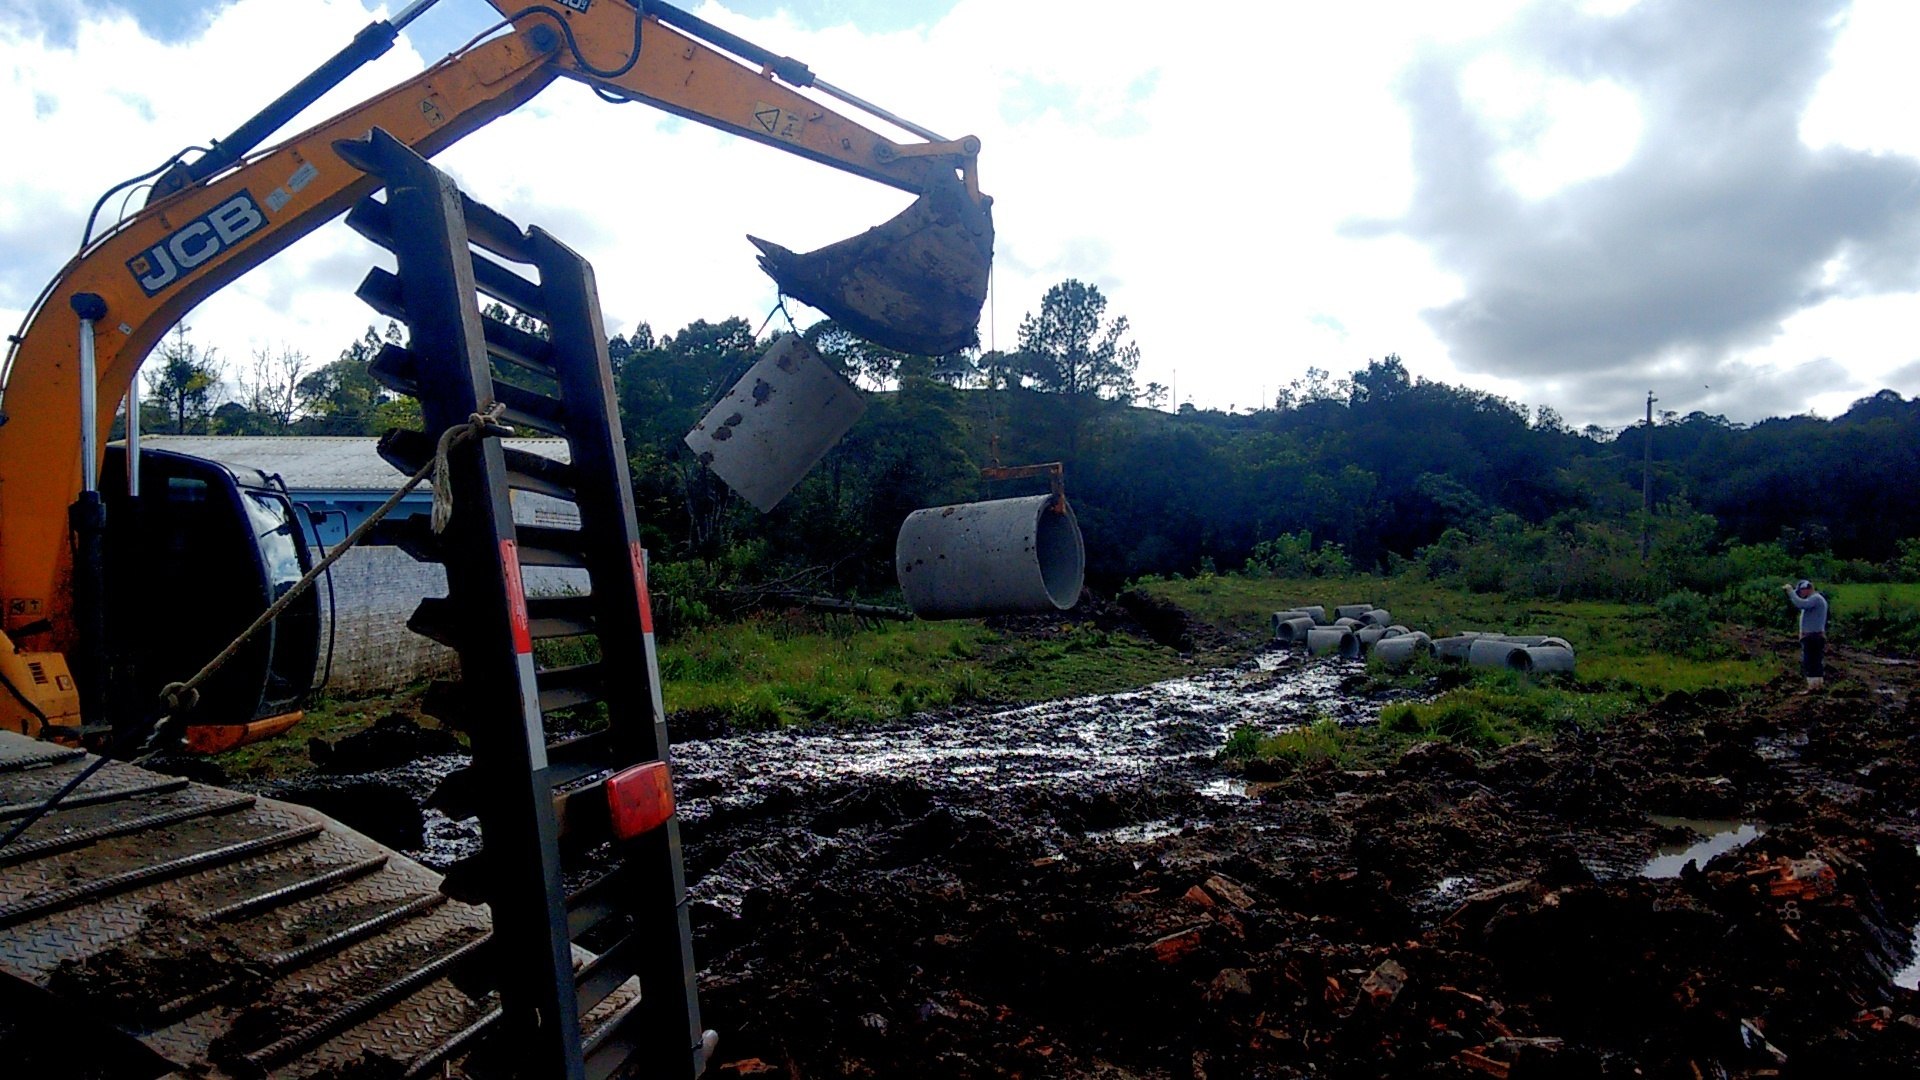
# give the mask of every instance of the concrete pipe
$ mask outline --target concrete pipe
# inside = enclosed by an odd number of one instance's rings
[[[1302,605],[1294,608],[1293,610],[1312,619],[1317,626],[1325,626],[1330,624],[1327,616],[1325,607],[1320,605]]]
[[[922,509],[906,517],[896,541],[896,573],[908,604],[920,618],[941,619],[1066,610],[1076,604],[1084,582],[1085,551],[1082,536],[1072,511],[1054,513],[1052,494]]]
[[[1554,646],[1538,646],[1524,648],[1530,662],[1530,670],[1536,674],[1559,673],[1572,674],[1575,667],[1575,654],[1571,649]]]
[[[750,504],[763,513],[774,508],[864,413],[867,400],[796,334],[781,338],[759,359],[683,440],[696,456]]]
[[[1465,663],[1472,645],[1477,638],[1461,635],[1450,637],[1431,639],[1431,645],[1436,656],[1444,662]]]
[[[1479,668],[1526,671],[1531,669],[1531,662],[1526,647],[1509,642],[1482,637],[1474,640],[1467,653],[1468,665]]]
[[[1367,655],[1377,643],[1385,637],[1385,630],[1381,627],[1363,627],[1354,632],[1356,638],[1360,644],[1360,649],[1363,656]]]
[[[1270,622],[1274,638],[1278,638],[1281,624],[1296,618],[1307,617],[1305,613],[1298,609],[1288,609],[1281,611],[1277,611],[1272,614]]]
[[[1335,612],[1336,620],[1340,618],[1350,618],[1357,619],[1368,611],[1373,610],[1375,605],[1370,604],[1336,605]]]
[[[1389,637],[1410,634],[1414,632],[1411,628],[1401,624],[1393,624],[1387,628]]]
[[[1418,658],[1432,654],[1433,648],[1431,640],[1425,634],[1409,634],[1388,638],[1383,638],[1374,645],[1370,656],[1388,670],[1399,671],[1410,667]]]
[[[1539,647],[1547,647],[1558,648],[1572,651],[1572,646],[1566,639],[1558,637],[1549,636],[1542,640]]]
[[[1305,643],[1308,633],[1315,628],[1311,618],[1301,616],[1281,622],[1275,629],[1274,640],[1279,644],[1294,645]]]
[[[1316,656],[1336,655],[1342,659],[1358,659],[1360,655],[1360,644],[1352,631],[1342,627],[1315,628],[1308,631],[1306,642],[1310,653]]]
[[[1360,620],[1364,625],[1371,626],[1385,627],[1392,624],[1391,613],[1385,609],[1372,609],[1360,616]]]
[[[1344,616],[1337,619],[1332,623],[1332,627],[1351,630],[1357,629],[1365,625],[1356,618],[1348,616]]]

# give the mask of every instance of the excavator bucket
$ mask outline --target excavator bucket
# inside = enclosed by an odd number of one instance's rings
[[[758,262],[785,293],[820,310],[851,331],[883,347],[917,355],[938,356],[977,344],[979,316],[986,298],[993,243],[990,199],[973,197],[957,176],[941,179],[895,218],[862,234],[804,254],[749,235],[762,254]]]

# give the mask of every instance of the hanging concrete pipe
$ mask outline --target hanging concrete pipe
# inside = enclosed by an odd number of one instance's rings
[[[1313,621],[1304,615],[1278,623],[1275,628],[1274,640],[1282,644],[1293,645],[1305,643],[1309,632],[1314,629]]]
[[[1526,671],[1531,669],[1531,662],[1526,647],[1509,642],[1482,637],[1473,640],[1467,654],[1467,661],[1470,667]]]
[[[896,573],[908,604],[920,618],[941,619],[1066,610],[1076,604],[1084,582],[1085,551],[1082,536],[1070,507],[1063,513],[1053,512],[1053,494],[922,509],[906,517],[896,541]]]
[[[1382,639],[1374,645],[1370,656],[1388,670],[1403,670],[1413,664],[1418,658],[1432,654],[1433,648],[1432,640],[1422,632]]]
[[[1316,628],[1309,630],[1306,639],[1309,652],[1316,656],[1336,655],[1342,659],[1358,659],[1360,655],[1359,642],[1352,631],[1342,627]]]
[[[1343,618],[1352,618],[1357,619],[1368,611],[1373,610],[1375,605],[1369,604],[1336,605],[1335,612],[1336,619]]]
[[[1472,645],[1476,638],[1465,635],[1431,639],[1431,645],[1436,656],[1444,662],[1465,663]]]
[[[1573,674],[1575,666],[1575,655],[1572,649],[1553,646],[1538,646],[1524,648],[1530,662],[1530,670],[1536,674],[1559,673]]]
[[[1390,625],[1392,621],[1390,612],[1385,609],[1376,608],[1364,613],[1360,618],[1362,625],[1384,627]]]

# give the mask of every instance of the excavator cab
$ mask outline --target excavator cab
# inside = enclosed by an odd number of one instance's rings
[[[291,502],[270,477],[256,470],[162,450],[141,449],[137,499],[129,499],[124,446],[111,446],[101,480],[108,507],[108,570],[114,701],[127,707],[159,701],[162,686],[188,678],[236,637],[263,610],[297,582],[313,561]],[[249,642],[201,690],[197,706],[185,717],[191,742],[222,742],[220,728],[230,736],[265,734],[253,725],[285,717],[290,725],[312,686],[320,637],[319,602],[311,590]]]

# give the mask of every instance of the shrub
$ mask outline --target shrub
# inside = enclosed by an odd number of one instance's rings
[[[1662,650],[1692,654],[1710,642],[1714,626],[1713,609],[1707,598],[1691,590],[1683,589],[1668,594],[1658,602],[1652,629],[1653,644]]]

